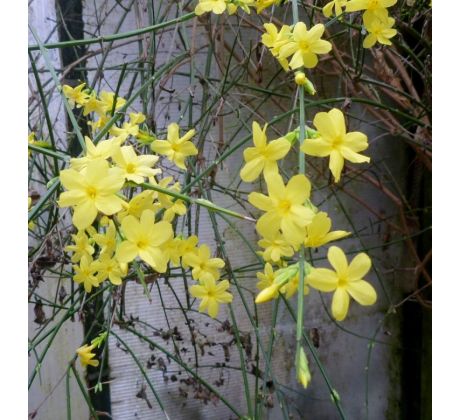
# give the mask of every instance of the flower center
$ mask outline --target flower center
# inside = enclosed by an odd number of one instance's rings
[[[132,174],[135,172],[136,168],[134,164],[130,163],[129,162],[126,166],[126,172]]]
[[[369,10],[378,9],[379,7],[380,0],[369,0],[368,7],[367,9]]]
[[[91,199],[95,199],[97,194],[97,190],[93,187],[88,187],[86,190],[86,192],[89,198]]]
[[[179,145],[174,143],[172,143],[171,147],[174,152],[178,152],[179,150]]]
[[[288,200],[281,200],[278,205],[278,207],[281,213],[284,214],[288,213],[290,210],[291,206],[291,202]]]
[[[136,244],[137,248],[140,249],[144,249],[146,248],[148,244],[147,245],[147,241],[143,240],[139,240]]]
[[[342,136],[337,136],[333,138],[331,144],[332,148],[336,149],[343,144],[343,140]]]
[[[338,282],[338,287],[346,287],[348,283],[348,282],[347,278],[343,278],[339,277]]]
[[[304,50],[306,52],[309,48],[310,46],[308,42],[303,40],[298,42],[298,46],[300,50]]]

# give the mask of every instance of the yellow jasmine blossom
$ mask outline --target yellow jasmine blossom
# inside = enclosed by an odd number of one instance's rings
[[[84,230],[80,230],[77,234],[73,234],[71,235],[74,245],[69,245],[65,247],[65,251],[74,252],[71,258],[71,262],[76,263],[80,261],[83,256],[89,257],[95,252],[94,248],[91,244],[89,239]]]
[[[83,115],[86,116],[92,112],[95,112],[100,115],[104,114],[104,102],[100,101],[97,97],[95,91],[91,92],[83,106]]]
[[[253,6],[254,4],[254,0],[229,0],[227,3],[227,10],[230,15],[236,13],[237,9],[241,8],[245,13],[250,14],[250,10],[249,6]]]
[[[98,273],[96,277],[100,283],[107,279],[114,285],[119,285],[122,283],[122,279],[127,273],[127,265],[121,263],[114,258],[113,258],[106,253],[101,253],[98,259],[94,263],[94,267]]]
[[[259,14],[265,9],[273,5],[274,4],[279,6],[280,0],[255,0],[255,3],[257,14]]]
[[[296,367],[297,379],[302,386],[306,389],[311,379],[311,374],[309,369],[308,360],[302,347],[300,347],[300,352],[297,356],[296,361]]]
[[[165,212],[162,219],[167,221],[172,222],[176,215],[184,215],[187,210],[185,204],[182,200],[176,199],[170,195],[163,193],[158,192],[157,197],[158,201],[157,206],[158,207],[165,209]],[[173,177],[169,177],[163,178],[158,184],[154,177],[148,179],[151,184],[157,185],[163,188],[167,188],[174,192],[180,192],[180,184],[177,182],[171,186],[168,185],[173,179]]]
[[[330,219],[325,212],[318,212],[313,218],[311,222],[307,227],[307,234],[304,242],[304,246],[314,248],[319,247],[328,243],[345,237],[350,235],[350,232],[342,231],[336,231],[330,232],[332,224]]]
[[[198,154],[198,151],[195,146],[190,140],[195,134],[195,130],[193,129],[188,131],[183,137],[179,137],[180,129],[177,123],[173,123],[168,126],[167,140],[156,140],[151,143],[151,149],[155,152],[166,156],[168,160],[174,162],[179,168],[186,169],[185,162],[186,157]]]
[[[199,284],[191,286],[189,290],[191,295],[201,300],[199,307],[199,311],[202,312],[207,311],[212,318],[216,318],[219,312],[219,304],[232,302],[233,298],[232,294],[226,291],[230,287],[228,280],[224,280],[217,283],[213,278],[207,278]]]
[[[275,276],[272,265],[268,263],[266,263],[264,267],[264,271],[263,273],[259,272],[255,273],[259,281],[256,285],[256,286],[259,290],[263,290],[273,285],[274,284]],[[276,298],[278,295],[277,291],[276,294],[272,297]]]
[[[324,6],[322,10],[324,15],[324,16],[328,18],[332,16],[334,10],[336,16],[342,15],[343,9],[347,3],[347,0],[332,0]]]
[[[102,91],[99,96],[100,99],[103,104],[102,107],[104,113],[111,113],[114,107],[114,111],[118,110],[119,109],[126,103],[125,99],[117,95],[115,107],[114,106],[115,97],[115,93],[113,92]]]
[[[74,281],[79,284],[83,283],[84,288],[87,293],[90,293],[93,287],[99,287],[99,282],[95,275],[96,271],[97,271],[94,262],[90,256],[83,255],[80,261],[80,265],[75,265],[73,266],[75,273],[73,277]]]
[[[262,130],[259,124],[254,121],[252,126],[253,134],[253,142],[256,147],[249,147],[244,150],[244,159],[246,163],[240,172],[241,179],[246,182],[253,182],[260,174],[263,170],[265,177],[268,173],[273,172],[278,173],[277,161],[285,157],[289,151],[291,145],[289,141],[283,137],[272,141],[267,144],[266,130],[267,123]]]
[[[133,147],[134,146],[123,146],[113,153],[113,160],[119,168],[121,168],[126,179],[134,182],[138,184],[144,182],[146,177],[154,176],[161,173],[161,169],[153,169],[152,166],[159,160],[158,156],[150,155],[137,155]]]
[[[280,261],[281,257],[291,257],[294,253],[293,249],[285,239],[279,230],[275,231],[274,232],[271,228],[267,230],[266,226],[259,226],[259,233],[262,237],[262,239],[258,241],[258,245],[262,248],[266,248],[265,249],[262,254],[265,261],[272,261],[276,263]]]
[[[117,219],[121,222],[126,216],[131,215],[139,218],[144,210],[150,210],[155,211],[155,206],[153,202],[155,194],[155,192],[151,190],[145,190],[138,194],[133,197],[128,203],[124,203],[123,206],[124,207],[117,215]]]
[[[316,66],[318,62],[317,54],[326,54],[333,48],[330,42],[320,39],[324,32],[324,25],[320,24],[315,25],[308,31],[304,22],[298,22],[294,27],[292,34],[292,40],[280,48],[279,57],[282,58],[286,58],[292,55],[289,66],[294,70],[300,67],[312,68]]]
[[[100,141],[96,146],[89,137],[85,136],[85,141],[86,149],[85,156],[80,158],[74,158],[70,159],[70,167],[78,171],[81,171],[86,168],[88,162],[101,159],[106,159],[110,158],[115,151],[118,146],[116,140],[112,139]]]
[[[371,11],[375,11],[375,10],[388,8],[396,4],[397,0],[351,0],[346,3],[346,12],[353,12],[362,10]]]
[[[96,160],[88,163],[85,172],[78,172],[73,169],[62,170],[60,173],[60,179],[62,184],[68,191],[61,193],[59,200],[59,207],[74,206],[73,223],[79,230],[86,229],[96,218],[98,211],[107,215],[111,215],[121,210],[123,200],[115,195],[122,187],[124,183],[124,175],[120,168],[109,168],[108,162],[104,160]]]
[[[349,266],[344,251],[337,247],[333,246],[329,248],[327,257],[334,270],[323,268],[315,268],[310,271],[307,278],[308,283],[319,290],[324,291],[331,291],[335,290],[332,301],[332,314],[336,320],[341,321],[346,317],[349,306],[350,296],[360,304],[365,306],[375,304],[377,297],[376,292],[372,285],[362,278],[367,274],[371,267],[371,260],[365,253],[361,253],[354,257]]]
[[[376,42],[386,45],[392,45],[390,38],[394,37],[397,33],[396,29],[392,28],[395,22],[394,18],[388,16],[388,13],[386,9],[382,9],[379,13],[375,12],[371,14],[365,14],[363,17],[364,25],[368,33],[363,42],[363,48],[370,48],[374,46]]]
[[[117,241],[116,237],[117,233],[116,228],[114,222],[110,220],[106,231],[104,234],[96,233],[91,236],[97,244],[101,249],[101,254],[106,254],[111,255],[115,252]]]
[[[285,186],[281,176],[276,173],[269,173],[266,179],[268,191],[268,196],[255,192],[250,193],[248,198],[250,203],[255,207],[265,212],[257,222],[256,227],[258,231],[265,232],[269,231],[276,232],[279,228],[287,242],[291,245],[297,245],[303,242],[305,237],[305,227],[311,220],[314,215],[313,211],[303,205],[310,195],[311,185],[307,178],[302,173],[291,178],[286,186]]]
[[[227,6],[227,2],[224,0],[199,0],[199,3],[196,5],[195,9],[195,13],[198,17],[199,16],[207,12],[212,12],[215,14],[221,14],[226,10]]]
[[[116,257],[118,261],[126,263],[130,262],[138,256],[157,271],[161,273],[165,272],[167,268],[168,259],[166,254],[162,251],[161,246],[173,237],[173,231],[170,223],[163,221],[155,223],[155,215],[153,211],[149,210],[144,210],[139,221],[136,217],[130,215],[125,217],[121,224],[121,230],[126,239],[117,248],[116,253]]]
[[[198,237],[196,235],[192,235],[186,239],[182,239],[181,243],[181,247],[182,265],[185,268],[189,267],[186,263],[184,258],[188,253],[195,254],[197,251],[197,245],[199,241]]]
[[[141,124],[146,121],[146,117],[143,113],[139,112],[140,113],[130,113],[129,116],[130,122],[133,124]]]
[[[289,64],[287,58],[280,58],[279,56],[280,48],[288,43],[290,38],[292,35],[290,27],[287,25],[282,26],[279,32],[275,25],[271,23],[265,23],[264,26],[266,33],[263,34],[261,39],[263,44],[268,48],[269,48],[272,54],[279,62],[282,67],[285,71],[289,71]]]
[[[339,182],[344,163],[344,158],[354,163],[370,162],[370,158],[357,153],[365,150],[368,146],[367,136],[360,132],[354,132],[346,133],[346,128],[343,113],[338,109],[334,108],[327,113],[323,112],[317,113],[314,118],[313,123],[319,132],[319,137],[305,140],[300,149],[308,155],[321,157],[330,156],[329,167],[334,177],[335,182]]]
[[[93,133],[103,128],[109,120],[111,118],[102,114],[96,121],[88,121],[88,125],[92,128]],[[120,145],[122,141],[120,138]]]
[[[181,238],[176,237],[171,239],[164,244],[161,248],[174,267],[180,266],[180,259],[182,255],[182,242]]]
[[[96,344],[86,345],[85,343],[85,345],[77,349],[76,352],[80,358],[80,362],[83,367],[90,365],[96,367],[100,364],[98,360],[93,360],[93,359],[96,355],[97,354],[91,352],[96,346]]]
[[[283,286],[278,290],[285,295],[287,299],[291,298],[298,290],[299,278],[299,274],[297,273]],[[309,292],[309,288],[306,282],[304,282],[304,295],[307,295]]]
[[[66,97],[71,108],[75,107],[79,108],[85,104],[89,97],[88,92],[84,91],[84,89],[87,84],[83,83],[77,86],[78,87],[73,88],[65,84],[62,89],[65,97]]]
[[[121,140],[123,142],[130,136],[136,137],[138,135],[139,131],[139,127],[138,123],[134,123],[133,121],[128,121],[130,122],[124,122],[122,126],[123,127],[112,126],[109,132],[111,134],[115,136]]]
[[[209,280],[218,280],[220,276],[219,269],[224,267],[225,265],[224,261],[219,258],[211,258],[210,248],[204,244],[197,248],[194,253],[190,252],[183,256],[183,260],[187,266],[192,267],[192,277],[196,280],[202,282]]]
[[[256,297],[255,302],[256,304],[265,303],[278,297],[279,293],[280,285],[275,283],[272,284],[272,285],[262,290]]]

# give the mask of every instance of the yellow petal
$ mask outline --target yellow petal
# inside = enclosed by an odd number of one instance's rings
[[[347,289],[348,293],[360,304],[364,306],[373,305],[377,299],[377,295],[375,290],[371,284],[363,280],[352,282],[348,284]]]
[[[344,163],[344,159],[342,155],[337,151],[333,150],[330,155],[329,168],[334,178],[335,183],[340,181],[341,173],[343,169]]]
[[[367,254],[363,253],[360,253],[354,257],[350,264],[348,268],[348,275],[349,281],[354,281],[361,280],[369,271],[371,267],[371,260]]]
[[[315,268],[310,271],[307,277],[307,281],[309,285],[321,291],[326,292],[330,292],[336,289],[338,285],[338,279],[337,275],[334,271],[324,268]]]
[[[89,200],[82,201],[82,203],[75,207],[73,216],[72,220],[74,225],[80,230],[84,230],[92,224],[96,217],[98,213],[93,201]]]
[[[340,278],[346,278],[348,275],[348,264],[347,259],[344,253],[340,248],[335,246],[331,246],[328,251],[327,258],[330,263],[337,273]]]
[[[241,169],[240,174],[241,179],[245,182],[251,182],[258,178],[260,174],[264,168],[265,163],[263,157],[258,157],[246,163],[244,167]]]
[[[346,316],[348,311],[349,305],[349,296],[347,292],[344,288],[338,288],[334,293],[332,301],[332,314],[334,318],[338,321],[342,321]]]
[[[249,194],[248,199],[251,204],[255,207],[259,209],[264,211],[268,211],[272,209],[273,205],[272,200],[268,197],[260,193],[256,192],[253,192]]]
[[[301,174],[297,174],[291,178],[286,186],[285,198],[295,204],[303,204],[310,196],[311,188],[311,184],[305,175]]]
[[[278,160],[284,158],[290,150],[291,143],[285,138],[281,138],[276,140],[271,141],[267,146],[266,151],[267,158],[271,160]]]
[[[128,241],[123,241],[122,243],[117,246],[116,255],[116,259],[121,263],[128,263],[132,261],[138,254],[138,250],[136,246],[132,243]]]
[[[332,151],[331,143],[327,142],[322,138],[318,138],[314,139],[306,139],[303,143],[301,147],[302,152],[311,156],[324,157],[329,155]]]

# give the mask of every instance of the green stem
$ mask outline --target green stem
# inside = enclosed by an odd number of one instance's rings
[[[99,43],[104,43],[127,38],[151,32],[154,32],[160,29],[194,18],[196,13],[192,12],[171,20],[139,29],[111,35],[97,37],[95,38],[83,39],[60,42],[56,43],[42,44],[42,48],[51,49],[62,48]],[[32,45],[28,47],[29,51],[37,50],[41,49],[40,43],[37,42],[38,45]]]

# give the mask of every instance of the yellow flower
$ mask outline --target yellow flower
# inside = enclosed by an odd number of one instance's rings
[[[95,219],[99,211],[107,215],[111,215],[121,210],[123,200],[115,195],[122,187],[124,183],[124,179],[123,172],[118,168],[109,168],[108,162],[104,160],[96,160],[88,163],[85,171],[80,173],[73,169],[62,170],[60,173],[60,179],[62,184],[68,191],[61,193],[59,200],[59,207],[74,206],[73,223],[79,230],[87,229]]]
[[[74,245],[69,245],[65,247],[66,251],[74,252],[71,258],[71,262],[76,263],[80,261],[83,256],[90,257],[95,251],[89,240],[89,239],[84,230],[80,230],[77,234],[71,234]]]
[[[166,254],[172,265],[176,267],[180,266],[180,259],[182,255],[183,246],[182,243],[182,239],[178,237],[174,237],[176,238],[171,239],[164,244],[161,249]]]
[[[120,211],[117,215],[118,220],[121,222],[126,216],[131,215],[139,218],[144,210],[150,210],[155,211],[155,206],[153,202],[155,194],[155,192],[151,190],[145,190],[138,194],[133,197],[128,203],[124,203],[124,209]]]
[[[97,346],[94,344],[90,345],[85,345],[77,349],[76,352],[80,358],[80,362],[83,367],[90,365],[96,367],[100,364],[98,360],[93,360],[93,359],[96,355],[97,354],[90,352]]]
[[[309,155],[321,157],[330,156],[329,167],[334,177],[336,183],[339,181],[344,164],[344,158],[354,163],[370,162],[370,158],[357,153],[367,149],[368,145],[367,136],[360,132],[354,132],[346,133],[345,120],[342,112],[338,109],[334,108],[327,113],[323,112],[317,113],[314,118],[313,122],[319,133],[319,137],[305,140],[300,150]]]
[[[72,109],[76,106],[79,108],[85,104],[89,98],[89,94],[83,90],[87,84],[83,83],[77,86],[78,87],[73,88],[67,85],[62,86],[63,91],[64,95],[67,99]]]
[[[151,149],[155,152],[166,156],[168,160],[174,162],[179,168],[186,169],[185,162],[186,157],[198,154],[198,151],[194,145],[190,140],[195,134],[195,130],[193,129],[188,131],[183,137],[179,137],[180,130],[178,124],[173,123],[168,126],[167,140],[156,140],[151,143]]]
[[[133,147],[134,146],[123,146],[113,153],[113,160],[119,168],[121,168],[126,179],[134,182],[138,184],[144,182],[146,177],[154,176],[161,173],[161,169],[153,169],[152,166],[159,160],[158,156],[150,155],[137,155]]]
[[[324,15],[324,16],[328,18],[332,16],[333,12],[333,10],[335,11],[335,15],[337,16],[341,15],[343,11],[343,7],[347,4],[347,0],[332,0],[324,6],[322,10]]]
[[[170,223],[163,221],[155,223],[155,216],[153,211],[149,210],[144,210],[139,221],[136,217],[130,215],[125,217],[121,224],[121,230],[126,239],[117,247],[116,254],[117,260],[124,263],[129,263],[138,256],[158,272],[162,273],[166,272],[168,260],[167,256],[160,247],[173,237],[173,231]]]
[[[211,258],[210,248],[207,245],[203,244],[194,252],[190,252],[183,256],[183,261],[187,266],[192,267],[192,275],[195,280],[202,282],[209,280],[217,281],[220,278],[219,269],[224,267],[225,265],[224,261],[219,258]]]
[[[104,103],[98,99],[95,92],[93,91],[88,97],[86,101],[83,106],[84,106],[83,111],[83,115],[86,116],[92,112],[96,112],[99,116],[104,114]]]
[[[95,275],[96,269],[94,262],[90,256],[84,255],[80,261],[80,265],[75,265],[73,266],[75,273],[73,277],[74,281],[79,284],[83,283],[84,288],[87,293],[90,293],[93,287],[99,287],[99,282]]]
[[[308,31],[304,22],[298,22],[294,27],[292,34],[292,40],[280,48],[279,57],[282,58],[286,58],[292,55],[289,66],[294,70],[300,67],[312,68],[316,66],[318,62],[317,54],[326,54],[333,48],[330,42],[320,39],[324,32],[324,25],[320,24],[315,25]]]
[[[104,113],[111,113],[114,106],[115,97],[115,93],[113,92],[102,91],[99,96],[100,99],[103,104],[102,109]],[[123,97],[117,96],[115,107],[114,109],[115,111],[122,107],[126,102],[126,101]]]
[[[94,263],[94,267],[98,273],[96,276],[99,283],[101,283],[108,278],[113,285],[119,285],[122,283],[122,279],[127,273],[127,268],[126,264],[121,263],[107,254],[102,252],[98,259]],[[124,267],[121,266],[124,265]]]
[[[286,186],[279,174],[268,174],[266,179],[268,191],[268,196],[255,192],[250,193],[248,199],[253,206],[266,212],[257,222],[256,226],[258,231],[263,232],[271,231],[276,232],[279,228],[287,242],[291,245],[297,245],[303,242],[305,237],[305,227],[311,220],[314,215],[312,211],[304,206],[305,201],[310,197],[311,184],[303,174],[297,175],[291,178]]]
[[[345,237],[351,234],[350,232],[342,231],[336,231],[330,232],[332,224],[330,219],[325,212],[318,212],[313,218],[311,222],[307,227],[307,235],[305,239],[304,246],[314,248],[319,247],[328,243]]]
[[[268,124],[265,125],[263,131],[258,123],[254,121],[252,126],[253,132],[253,140],[255,147],[249,147],[244,150],[244,159],[246,163],[240,172],[241,179],[246,182],[253,182],[260,174],[263,170],[265,176],[266,175],[273,172],[278,173],[277,161],[285,157],[289,151],[291,145],[289,141],[282,137],[267,144],[267,138],[265,132]]]
[[[297,379],[302,386],[306,389],[311,379],[311,375],[308,364],[308,360],[302,347],[300,347],[300,352],[296,358],[296,367]]]
[[[186,268],[190,266],[186,264],[185,260],[185,256],[190,253],[194,255],[197,251],[197,245],[199,241],[198,237],[195,235],[190,236],[190,237],[182,239],[181,244],[182,265],[185,269]]]
[[[351,0],[346,3],[346,12],[353,12],[363,10],[370,11],[374,11],[380,9],[388,8],[396,4],[397,0]]]
[[[263,273],[259,272],[255,273],[259,281],[256,286],[259,290],[262,290],[267,288],[273,285],[274,284],[275,276],[272,265],[268,263],[266,263],[264,267],[264,271]],[[277,292],[274,296],[275,299],[278,295],[278,293]]]
[[[70,167],[78,171],[81,171],[86,168],[87,164],[91,161],[102,159],[106,159],[110,158],[115,151],[118,146],[118,142],[114,139],[104,140],[99,142],[96,146],[89,137],[85,136],[85,141],[86,149],[85,156],[80,158],[74,158],[70,159]]]
[[[291,298],[298,291],[299,277],[299,273],[296,273],[286,284],[279,289],[279,291],[285,295],[287,299]],[[304,295],[307,295],[309,292],[309,288],[306,282],[304,280]]]
[[[182,200],[175,199],[170,195],[163,193],[158,192],[156,196],[159,201],[160,202],[155,205],[166,210],[163,216],[163,220],[170,222],[172,222],[176,215],[184,215],[187,210],[185,204]],[[163,188],[167,188],[174,192],[180,192],[180,184],[177,182],[171,186],[168,185],[173,179],[173,177],[169,177],[163,178],[158,184],[154,177],[149,178],[150,184],[157,185]]]
[[[228,280],[224,280],[217,283],[213,278],[207,278],[200,284],[191,286],[189,290],[191,295],[201,300],[198,311],[203,312],[207,310],[208,314],[214,319],[219,313],[219,303],[228,303],[232,302],[233,298],[232,294],[226,291],[229,287],[229,283]]]
[[[257,14],[259,14],[265,9],[273,5],[274,4],[279,6],[280,0],[255,0],[255,3]]]
[[[122,127],[112,126],[109,132],[118,138],[123,142],[130,136],[136,137],[139,132],[139,126],[137,122],[138,117],[134,117],[134,119],[132,119],[128,122],[123,123]],[[137,115],[135,114],[129,114],[132,115]],[[144,118],[145,120],[145,115]]]
[[[288,243],[283,236],[279,230],[274,231],[263,226],[259,226],[259,233],[262,237],[262,239],[258,241],[258,245],[262,248],[266,248],[265,249],[262,254],[265,261],[272,261],[276,263],[280,260],[281,257],[290,257],[294,254],[294,250]]]
[[[397,33],[396,29],[391,28],[395,22],[394,18],[388,16],[388,13],[386,9],[381,9],[380,11],[367,14],[363,16],[364,25],[368,33],[363,42],[363,48],[370,48],[374,46],[376,42],[386,45],[392,45],[390,38],[394,37]]]
[[[346,257],[340,248],[333,246],[329,248],[327,257],[334,270],[323,268],[315,268],[310,271],[307,278],[308,283],[313,287],[319,290],[327,292],[335,290],[332,301],[332,314],[336,320],[341,321],[346,317],[349,306],[350,296],[361,305],[371,305],[375,303],[377,298],[376,292],[371,284],[362,279],[367,274],[371,267],[371,260],[365,253],[361,253],[354,257],[349,266]]]
[[[199,2],[195,8],[195,13],[198,17],[199,16],[207,12],[212,12],[215,14],[223,14],[227,7],[227,2],[224,0],[199,0]]]
[[[117,235],[116,228],[114,222],[110,220],[106,231],[104,234],[96,233],[91,236],[97,244],[101,249],[101,254],[107,254],[112,255],[115,251],[117,242],[116,235]]]
[[[285,71],[289,71],[289,64],[287,59],[279,57],[280,48],[288,43],[289,39],[292,35],[290,27],[287,25],[282,26],[279,32],[274,24],[270,23],[265,23],[264,27],[266,31],[262,36],[262,43],[268,48],[269,48],[272,54],[279,62]]]

